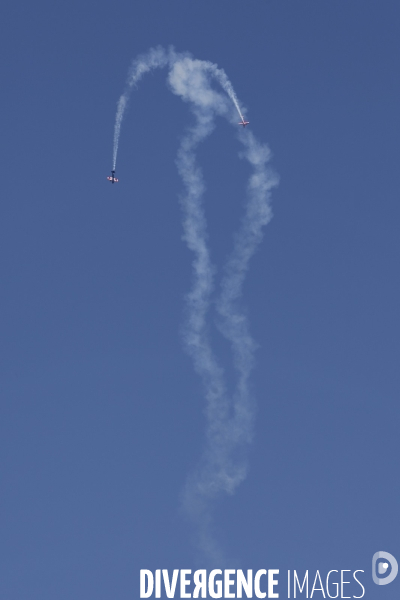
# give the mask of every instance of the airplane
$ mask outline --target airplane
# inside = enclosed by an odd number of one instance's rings
[[[107,177],[107,181],[108,180],[113,184],[119,181],[115,176],[115,170],[112,170],[111,173],[111,177],[109,176]]]
[[[242,127],[247,127],[245,126],[249,124],[249,123],[247,120],[246,122],[242,116],[241,119],[242,117],[242,121],[237,124],[244,126]]]

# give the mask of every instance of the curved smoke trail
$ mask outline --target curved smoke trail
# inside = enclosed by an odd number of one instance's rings
[[[186,349],[203,381],[206,400],[206,444],[199,466],[188,479],[183,494],[183,508],[197,526],[197,543],[208,560],[217,561],[223,559],[211,532],[211,508],[213,501],[223,493],[232,494],[246,475],[247,470],[244,449],[252,440],[254,412],[253,400],[249,388],[249,379],[254,360],[255,343],[249,332],[248,322],[239,302],[250,259],[262,239],[263,228],[272,217],[270,206],[270,189],[277,184],[277,178],[267,166],[270,156],[268,146],[259,143],[249,131],[238,131],[239,140],[243,146],[242,157],[248,161],[253,170],[248,185],[246,211],[239,231],[235,238],[233,251],[226,265],[219,295],[216,302],[219,328],[231,345],[237,378],[236,389],[231,399],[227,394],[223,370],[213,352],[206,330],[206,319],[214,286],[214,271],[207,243],[207,227],[202,202],[204,187],[202,172],[196,161],[195,149],[214,129],[216,116],[223,116],[236,125],[237,121],[232,105],[243,120],[238,100],[231,84],[224,71],[211,62],[197,60],[187,53],[176,53],[173,48],[166,50],[158,46],[134,60],[129,71],[125,90],[118,103],[114,133],[113,166],[115,170],[121,125],[132,89],[146,73],[156,68],[169,67],[168,82],[172,92],[188,102],[196,119],[195,125],[188,130],[181,143],[176,160],[177,167],[184,184],[185,192],[182,197],[184,238],[188,247],[194,254],[192,287],[186,299],[187,311],[183,334]],[[211,87],[212,80],[216,80],[231,100]]]

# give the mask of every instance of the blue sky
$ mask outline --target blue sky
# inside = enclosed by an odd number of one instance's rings
[[[134,93],[122,130],[117,168],[120,184],[111,187],[105,179],[111,168],[114,116],[131,59],[156,44],[190,51],[197,58],[216,62],[230,77],[257,139],[270,145],[280,181],[272,196],[273,218],[248,273],[242,297],[258,347],[251,386],[257,402],[255,437],[249,452],[249,475],[232,497],[222,497],[214,509],[215,536],[233,568],[364,569],[367,597],[398,599],[400,579],[375,591],[369,574],[372,555],[382,549],[400,558],[398,506],[400,498],[398,469],[399,445],[399,202],[400,10],[397,2],[346,1],[169,2],[141,1],[15,2],[3,8],[1,29],[2,199],[0,206],[0,333],[1,559],[0,596],[5,599],[138,598],[139,568],[196,568],[199,564],[191,527],[180,513],[180,498],[185,481],[196,465],[204,445],[204,393],[181,339],[185,295],[191,286],[191,255],[183,242],[179,196],[183,188],[174,164],[180,140],[193,118],[187,106],[167,89],[164,70],[147,76]],[[223,120],[197,153],[207,184],[205,203],[211,252],[219,274],[242,216],[248,166],[236,156],[240,149],[232,129]],[[231,356],[211,320],[212,340],[232,386]]]

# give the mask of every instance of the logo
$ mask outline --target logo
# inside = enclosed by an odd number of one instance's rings
[[[372,577],[375,584],[380,585],[385,585],[391,583],[396,577],[398,573],[398,565],[397,561],[393,555],[387,552],[379,551],[374,554],[372,561]],[[383,575],[388,572],[389,569],[389,573],[384,577],[379,577]]]

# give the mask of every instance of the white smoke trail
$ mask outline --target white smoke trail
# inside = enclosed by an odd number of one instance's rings
[[[243,122],[244,119],[242,112],[240,108],[238,100],[231,83],[223,70],[216,67],[216,65],[212,65],[210,69],[214,77],[215,77],[231,99],[236,108],[239,115]]]
[[[125,91],[119,100],[115,126],[113,164],[115,169],[121,125],[131,90],[144,74],[154,68],[169,66],[168,82],[172,91],[190,104],[197,122],[186,134],[179,149],[176,163],[185,187],[185,193],[181,199],[184,216],[184,239],[194,254],[193,268],[194,278],[192,288],[187,297],[187,311],[184,333],[185,346],[204,382],[206,401],[206,445],[200,465],[187,482],[183,495],[183,507],[198,527],[198,544],[209,560],[221,560],[221,555],[211,533],[211,503],[223,493],[232,494],[246,475],[247,468],[243,449],[251,441],[254,409],[248,382],[254,359],[255,344],[249,332],[247,319],[238,303],[250,259],[262,237],[262,230],[271,218],[269,202],[270,190],[278,181],[266,167],[270,154],[267,146],[260,144],[249,131],[239,131],[239,139],[245,148],[242,155],[254,169],[249,181],[246,211],[240,230],[235,239],[233,252],[226,266],[217,307],[220,330],[231,344],[238,381],[233,398],[228,397],[224,381],[224,374],[212,351],[206,328],[206,318],[213,289],[213,269],[207,244],[206,222],[202,204],[204,185],[202,173],[196,162],[195,149],[213,130],[215,116],[221,115],[235,123],[234,113],[226,97],[211,87],[211,79],[215,79],[231,99],[241,119],[244,119],[235,92],[224,71],[212,63],[194,59],[189,55],[158,47],[141,56],[132,63]]]
[[[116,165],[119,141],[121,126],[124,114],[127,107],[129,98],[133,87],[140,81],[144,74],[155,68],[165,67],[168,63],[168,56],[164,49],[160,47],[156,47],[149,50],[146,54],[138,56],[133,62],[129,71],[126,83],[126,87],[117,104],[117,110],[114,129],[113,158],[113,170],[116,170]]]
[[[167,51],[161,47],[157,47],[149,50],[149,52],[143,55],[139,55],[133,62],[129,71],[126,83],[126,87],[117,104],[117,109],[114,130],[113,157],[113,170],[116,170],[116,165],[121,126],[125,112],[132,89],[140,80],[144,74],[156,68],[162,68],[168,65],[176,65],[184,60],[186,68],[192,64],[203,71],[207,71],[215,78],[216,78],[231,99],[241,119],[243,120],[243,115],[241,111],[237,97],[230,82],[225,73],[222,69],[218,69],[217,65],[206,61],[200,61],[192,59],[188,53],[176,53],[172,47]]]
[[[124,113],[126,108],[127,102],[127,98],[125,94],[120,97],[120,98],[117,104],[117,110],[114,131],[113,157],[113,169],[115,172],[116,164],[118,149],[121,125]]]
[[[230,108],[223,96],[211,89],[207,75],[215,66],[186,56],[179,59],[175,55],[169,76],[169,81],[172,91],[191,104],[196,120],[196,126],[187,133],[178,152],[177,165],[187,191],[181,203],[184,213],[184,237],[189,247],[195,254],[193,287],[187,299],[188,313],[184,331],[185,345],[194,362],[195,368],[202,378],[205,385],[207,426],[207,445],[201,466],[188,482],[183,495],[183,505],[186,512],[197,524],[198,544],[209,560],[221,562],[221,554],[211,534],[209,506],[210,499],[226,488],[230,490],[235,486],[238,475],[238,464],[231,464],[229,437],[227,427],[230,417],[230,403],[226,393],[222,370],[213,354],[206,332],[206,316],[211,296],[213,271],[206,243],[206,224],[201,202],[204,186],[199,169],[196,165],[194,153],[195,147],[211,132],[215,114],[230,115]]]
[[[225,267],[225,274],[221,283],[221,292],[217,302],[217,310],[220,318],[218,324],[220,330],[231,343],[235,368],[238,374],[238,380],[233,402],[233,410],[232,427],[235,433],[235,444],[251,442],[254,407],[248,384],[250,374],[253,367],[256,345],[250,334],[246,315],[240,307],[239,302],[250,260],[262,239],[264,226],[273,218],[270,206],[270,191],[278,182],[278,178],[266,165],[270,159],[271,154],[268,147],[259,143],[250,132],[239,132],[240,137],[245,148],[243,155],[253,167],[253,173],[250,178],[248,188],[248,200],[246,206],[246,212],[239,231],[235,238],[233,251]]]

